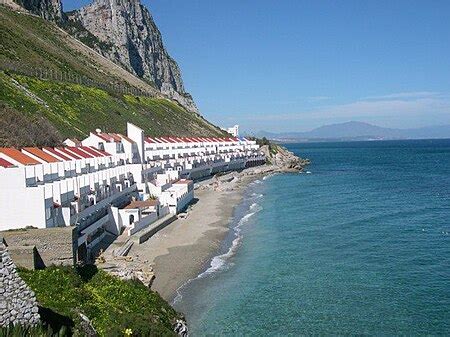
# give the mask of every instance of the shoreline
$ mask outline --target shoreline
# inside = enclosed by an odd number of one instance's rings
[[[188,208],[186,219],[179,218],[156,234],[143,244],[133,246],[128,254],[134,263],[152,268],[155,276],[151,289],[158,292],[165,300],[172,302],[176,297],[180,288],[209,268],[212,260],[218,253],[226,237],[232,229],[230,225],[233,220],[236,208],[242,201],[244,193],[251,182],[271,174],[285,172],[274,166],[266,165],[247,169],[241,172],[233,172],[217,177],[212,177],[206,180],[196,183],[195,198],[195,203]]]

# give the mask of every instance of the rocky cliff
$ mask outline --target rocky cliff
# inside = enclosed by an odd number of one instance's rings
[[[112,61],[121,65],[129,71],[139,77],[154,84],[161,92],[177,102],[191,112],[199,112],[191,96],[185,92],[180,70],[177,64],[170,56],[164,46],[161,35],[149,11],[137,0],[95,0],[90,4],[74,12],[68,13],[70,20],[80,23],[89,32],[102,42],[102,44],[95,43],[92,47]]]
[[[32,13],[40,16],[47,20],[52,21],[59,22],[63,21],[65,17],[62,8],[61,0],[13,0],[18,4]]]

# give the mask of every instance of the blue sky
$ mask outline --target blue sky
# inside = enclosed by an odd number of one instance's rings
[[[400,1],[369,1],[235,0],[222,1],[200,0],[142,0],[151,12],[163,36],[167,49],[180,65],[187,90],[191,92],[204,116],[219,125],[230,126],[236,123],[248,131],[303,131],[325,124],[353,120],[369,122],[382,126],[404,128],[443,124],[450,124],[450,1]],[[89,1],[63,0],[66,11]]]

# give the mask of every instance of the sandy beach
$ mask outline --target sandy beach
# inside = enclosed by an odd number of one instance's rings
[[[212,178],[196,184],[195,199],[194,204],[190,206],[185,219],[179,218],[156,234],[143,244],[133,246],[128,254],[135,263],[151,265],[156,276],[151,288],[159,292],[164,299],[171,301],[176,295],[176,290],[189,280],[199,275],[208,265],[212,258],[217,252],[229,229],[229,225],[232,220],[235,207],[240,203],[244,191],[248,183],[271,171],[270,167],[245,170],[243,173],[231,173],[219,178]]]
[[[198,201],[189,212],[187,219],[178,219],[141,245],[133,248],[129,255],[138,255],[140,259],[146,260],[152,263],[156,277],[151,289],[158,291],[162,297],[168,300],[173,299],[177,289],[188,280],[197,276],[205,267],[208,262],[218,249],[228,230],[228,226],[233,215],[234,206],[238,204],[241,199],[241,190],[237,191],[217,193],[211,189],[197,192]]]

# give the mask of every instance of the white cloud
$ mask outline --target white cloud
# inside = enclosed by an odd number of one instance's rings
[[[329,100],[333,97],[327,96],[313,96],[306,98],[311,101],[322,101]]]
[[[367,97],[356,101],[344,104],[322,106],[314,109],[300,112],[263,115],[255,115],[248,118],[250,120],[295,120],[318,119],[326,118],[329,119],[340,119],[363,118],[368,117],[372,118],[377,117],[403,117],[423,115],[425,117],[430,114],[448,114],[450,119],[450,95],[433,92],[412,92],[408,93],[399,93],[380,96]]]
[[[402,99],[410,99],[427,98],[438,97],[442,94],[438,92],[425,91],[422,91],[418,92],[406,92],[389,94],[385,95],[375,96],[369,96],[362,99],[366,100],[381,100]]]

